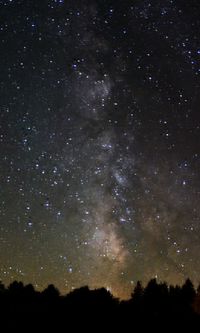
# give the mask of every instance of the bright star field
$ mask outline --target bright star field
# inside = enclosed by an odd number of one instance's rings
[[[181,284],[189,276],[196,285],[200,280],[200,108],[200,0],[183,1],[179,0],[85,0],[0,0],[0,7],[0,279],[7,285],[15,279],[34,285],[39,291],[52,282],[64,293],[84,285],[94,288],[105,286],[116,296],[124,298],[129,296],[137,280],[145,282],[154,277],[172,284]]]

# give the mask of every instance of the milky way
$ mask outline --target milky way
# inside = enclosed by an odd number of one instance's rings
[[[200,5],[198,0],[183,1],[175,0],[95,1],[33,0],[1,0],[0,5],[0,40],[1,46],[0,63],[0,279],[7,284],[15,279],[32,284],[40,290],[52,282],[64,293],[83,285],[88,285],[92,288],[104,286],[120,297],[128,297],[138,279],[145,283],[152,277],[174,284],[183,282],[188,276],[197,284],[200,277],[199,253],[200,249],[200,118],[199,113],[200,93]]]

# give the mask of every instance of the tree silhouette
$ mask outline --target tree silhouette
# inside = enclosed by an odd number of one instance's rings
[[[189,326],[191,331],[192,324],[200,326],[200,287],[196,291],[190,279],[187,279],[182,286],[169,286],[165,283],[158,283],[156,279],[151,279],[144,288],[139,280],[129,300],[120,301],[111,294],[111,292],[104,288],[91,290],[86,286],[76,289],[64,296],[60,295],[59,291],[53,284],[49,284],[47,288],[40,292],[36,291],[31,284],[25,285],[21,282],[15,281],[10,284],[7,288],[0,282],[0,310],[2,321],[2,326],[9,323],[12,328],[27,322],[28,323],[35,326],[36,331],[42,322],[45,331],[55,326],[55,331],[58,331],[58,323],[65,325],[65,319],[72,323],[90,324],[95,320],[99,325],[109,321],[112,329],[122,326],[126,331],[133,322],[136,328],[141,329],[145,327],[145,323],[148,323],[149,328],[154,328],[164,322],[169,329],[174,328],[174,322],[180,327]]]
[[[190,279],[188,277],[182,287],[182,296],[183,302],[184,302],[189,305],[191,305],[193,302],[196,294],[193,283],[192,283]]]
[[[200,315],[200,283],[199,286],[197,288],[197,292],[194,298],[194,300],[192,306],[196,314]]]
[[[141,282],[139,281],[137,281],[137,283],[132,294],[131,295],[130,303],[134,309],[135,312],[140,313],[142,310],[143,305],[144,289]]]
[[[50,300],[54,300],[58,298],[60,294],[58,289],[52,284],[49,284],[46,289],[44,289],[43,293],[42,291],[42,296],[47,299]]]
[[[144,289],[141,282],[139,281],[137,281],[137,283],[132,294],[131,295],[132,299],[136,301],[139,300],[141,300],[143,296],[144,292]]]
[[[23,295],[24,285],[21,281],[19,282],[15,280],[15,281],[12,282],[8,287],[8,291],[11,296],[15,297],[19,296],[18,297]]]
[[[0,294],[5,293],[6,289],[3,283],[2,282],[1,280],[0,283]]]

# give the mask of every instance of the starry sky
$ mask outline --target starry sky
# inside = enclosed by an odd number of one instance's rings
[[[145,283],[152,277],[174,284],[183,282],[188,276],[197,284],[200,280],[200,114],[200,5],[199,0],[184,1],[180,0],[75,0],[0,0],[0,7],[0,278],[6,285],[15,279],[34,284],[39,290],[53,282],[63,294],[83,285],[88,285],[92,288],[105,286],[116,296],[124,298],[129,296],[137,280],[141,280]]]

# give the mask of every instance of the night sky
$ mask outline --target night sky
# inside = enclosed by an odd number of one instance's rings
[[[32,284],[40,290],[53,282],[63,294],[83,285],[88,285],[92,288],[105,286],[116,296],[124,298],[129,296],[137,280],[142,280],[145,284],[152,276],[172,284],[181,284],[189,276],[196,285],[200,280],[200,117],[200,0],[112,0],[0,0],[0,279],[7,285],[15,279]]]

